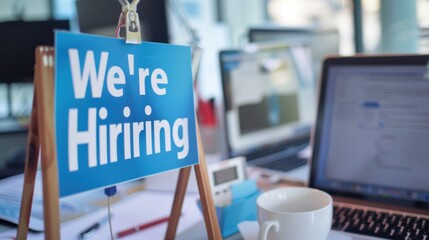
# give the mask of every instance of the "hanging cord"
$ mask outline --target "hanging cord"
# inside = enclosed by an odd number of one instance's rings
[[[124,21],[125,12],[121,12],[121,14],[120,14],[117,26],[115,33],[116,38],[121,38],[120,33],[121,28],[125,27],[125,19]]]
[[[116,38],[121,38],[120,33],[121,35],[121,30],[122,28],[126,28],[127,23],[126,19],[127,15],[127,12],[131,10],[136,11],[136,7],[140,0],[135,0],[130,4],[128,0],[118,0],[118,1],[122,7],[122,11],[119,17],[117,27],[115,32]],[[112,224],[111,203],[111,198],[115,195],[117,191],[116,186],[112,186],[104,189],[105,194],[107,197],[107,201],[108,217],[111,240],[114,240],[114,237]],[[140,28],[137,33],[140,34]],[[128,34],[126,37],[128,43]],[[138,16],[137,17],[137,21],[139,21]],[[139,38],[139,39],[141,43],[141,39]],[[132,42],[135,43],[137,42]]]
[[[108,203],[108,211],[109,227],[111,239],[112,240],[114,239],[112,225],[112,220],[111,222],[112,217],[110,207],[110,198],[112,197],[108,197],[107,199]]]
[[[129,2],[126,0],[118,0],[118,1],[122,7],[122,11],[119,17],[119,18],[116,30],[115,32],[116,38],[121,38],[120,34],[121,30],[121,28],[124,28],[126,24],[125,18],[126,12],[127,11],[129,10]]]
[[[106,197],[107,195],[107,199],[108,215],[109,225],[111,240],[114,240],[114,238],[112,224],[111,205],[111,201],[110,203],[111,198],[115,195],[117,191],[116,186],[110,186],[112,187],[105,188],[104,190]]]

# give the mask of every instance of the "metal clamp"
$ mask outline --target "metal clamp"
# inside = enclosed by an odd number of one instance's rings
[[[141,30],[140,25],[139,16],[137,12],[137,5],[141,0],[133,0],[131,4],[126,0],[118,0],[122,7],[122,11],[119,18],[117,27],[116,32],[116,38],[126,38],[126,43],[131,44],[141,44]]]

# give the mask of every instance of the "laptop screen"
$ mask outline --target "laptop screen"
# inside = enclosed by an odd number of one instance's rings
[[[429,202],[429,73],[428,56],[420,56],[332,58],[325,61],[321,86],[317,122],[314,138],[314,147],[311,186],[336,193],[347,193],[376,198]]]
[[[221,51],[220,56],[225,113],[224,119],[227,132],[228,157],[243,155],[250,159],[254,154],[259,155],[267,154],[278,147],[282,147],[286,143],[304,137],[309,138],[310,128],[315,112],[315,85],[311,70],[311,52],[309,46],[305,45],[288,46],[281,44],[256,45],[252,44],[241,50]]]

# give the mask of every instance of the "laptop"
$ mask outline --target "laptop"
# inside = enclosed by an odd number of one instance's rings
[[[334,200],[334,217],[332,227],[333,231],[341,231],[352,239],[429,239],[429,67],[428,63],[429,55],[403,55],[393,56],[329,57],[324,62],[319,91],[318,112],[312,141],[313,151],[309,186],[325,191],[332,195]]]
[[[222,118],[226,151],[224,158],[243,156],[247,157],[247,165],[258,169],[267,174],[279,174],[291,178],[304,181],[308,180],[309,169],[306,158],[302,157],[297,153],[309,146],[311,127],[315,114],[315,81],[312,74],[311,57],[311,48],[307,45],[288,45],[277,42],[260,44],[251,44],[241,49],[220,51],[220,60],[223,100]]]

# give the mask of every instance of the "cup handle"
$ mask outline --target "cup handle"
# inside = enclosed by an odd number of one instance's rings
[[[266,240],[267,238],[268,233],[271,227],[274,227],[274,229],[276,232],[279,231],[279,222],[277,221],[272,220],[268,221],[264,221],[259,230],[258,239],[259,240]]]

